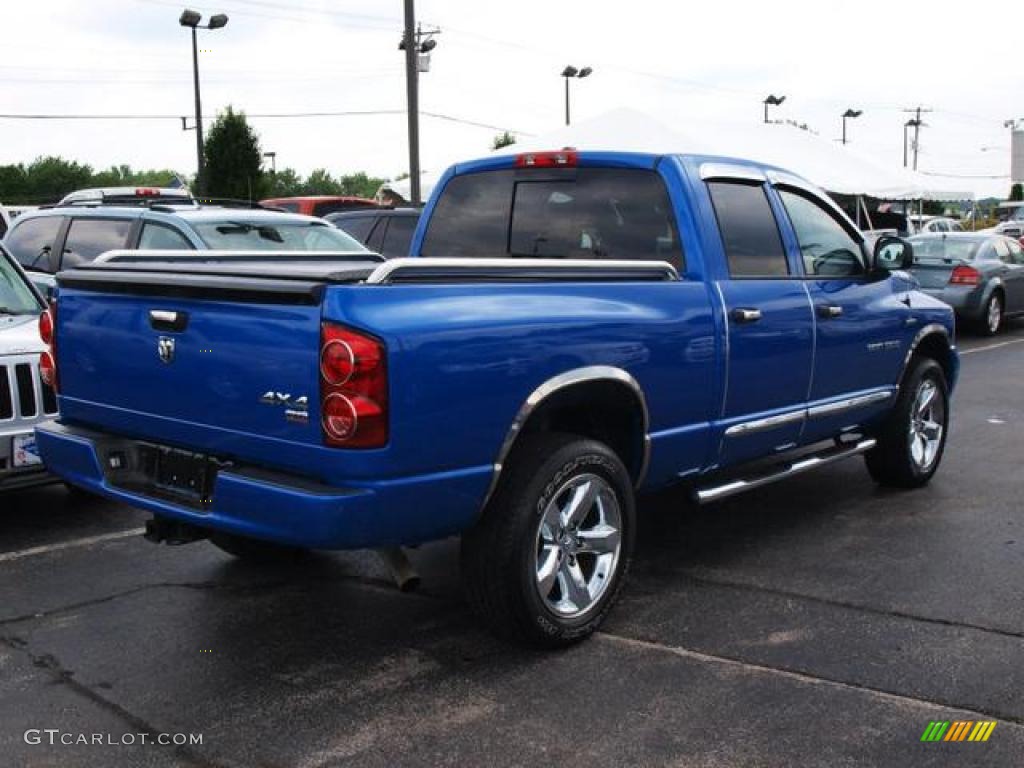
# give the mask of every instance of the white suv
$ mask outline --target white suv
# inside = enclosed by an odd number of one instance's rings
[[[44,348],[38,329],[38,319],[45,306],[44,301],[6,249],[0,244],[0,491],[54,481],[53,477],[45,471],[36,448],[34,430],[36,423],[52,417],[57,413],[56,397],[53,390],[42,381],[39,372],[39,354]]]

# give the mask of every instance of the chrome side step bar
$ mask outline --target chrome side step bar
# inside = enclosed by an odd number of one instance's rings
[[[857,455],[865,453],[876,445],[876,439],[867,438],[851,444],[834,446],[818,453],[804,456],[797,460],[771,469],[766,472],[748,477],[735,479],[720,485],[696,489],[695,496],[698,503],[703,504],[718,500],[800,474],[807,471]]]

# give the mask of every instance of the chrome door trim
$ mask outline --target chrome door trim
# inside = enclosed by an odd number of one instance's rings
[[[759,168],[736,163],[718,162],[705,162],[700,165],[699,171],[700,177],[703,181],[720,180],[737,180],[754,181],[764,183],[767,179],[766,174]]]
[[[739,423],[728,427],[725,431],[725,436],[730,437],[740,436],[763,431],[803,420],[806,416],[806,407],[798,410],[763,418]]]
[[[857,396],[838,401],[810,407],[808,411],[808,418],[818,418],[830,416],[890,399],[894,393],[890,390],[886,390]]]

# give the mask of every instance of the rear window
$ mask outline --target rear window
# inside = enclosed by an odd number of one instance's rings
[[[227,221],[194,223],[193,227],[199,236],[210,249],[236,251],[248,250],[285,251],[365,251],[364,246],[346,233],[326,223],[301,221],[284,222],[231,220]]]
[[[665,260],[681,267],[682,251],[667,192],[660,177],[653,171],[638,169],[581,168],[552,171],[525,171],[503,170],[457,176],[448,183],[432,214],[421,250],[421,256],[470,257],[512,257]]]
[[[366,242],[376,220],[375,216],[360,216],[358,217],[352,217],[329,219],[330,223],[337,227],[361,242]]]
[[[944,237],[923,237],[919,238],[911,238],[909,242],[913,245],[915,263],[955,261],[969,261],[974,260],[978,253],[983,241],[979,240],[972,240],[952,239]]]
[[[404,257],[409,255],[411,240],[417,224],[417,218],[408,216],[391,217],[380,254],[387,258]]]

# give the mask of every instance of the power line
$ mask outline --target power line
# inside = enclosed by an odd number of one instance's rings
[[[181,115],[161,114],[91,114],[53,113],[49,114],[37,113],[0,113],[0,119],[15,120],[42,120],[46,121],[69,120],[181,120]],[[385,109],[381,110],[315,111],[295,112],[269,112],[265,113],[245,112],[246,118],[272,119],[277,118],[310,118],[384,116],[405,115],[406,109]],[[518,135],[529,136],[533,133],[494,124],[462,118],[447,114],[420,110],[420,114],[438,120],[491,130],[504,131]]]

